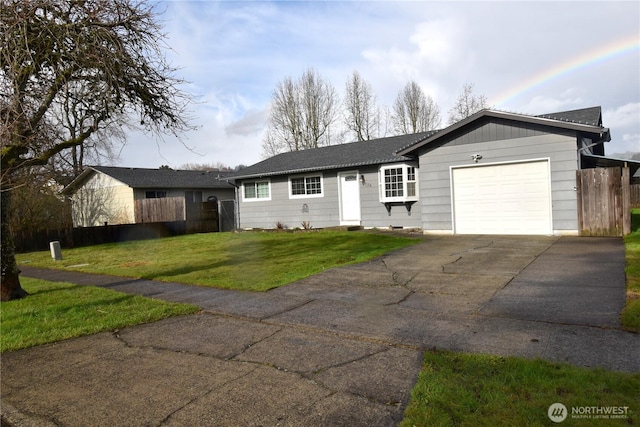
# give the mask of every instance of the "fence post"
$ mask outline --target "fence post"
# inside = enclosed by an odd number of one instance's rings
[[[584,228],[583,206],[582,187],[582,182],[583,170],[576,170],[576,183],[577,199],[578,221],[578,230],[580,236]]]
[[[631,192],[630,175],[630,171],[628,167],[623,167],[621,176],[622,194],[622,225],[623,231],[622,236],[630,234],[631,230]]]

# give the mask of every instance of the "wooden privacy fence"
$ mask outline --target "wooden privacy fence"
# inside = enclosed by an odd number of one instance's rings
[[[622,236],[630,233],[631,225],[631,191],[629,168],[614,167],[616,168],[600,168],[581,170],[577,171],[578,217],[580,234],[586,236]]]
[[[630,186],[630,207],[633,208],[640,208],[640,184],[635,184]]]
[[[218,231],[217,222],[194,220],[196,221],[180,221],[134,224],[124,224],[89,227],[67,228],[55,230],[24,231],[15,233],[14,238],[17,253],[49,250],[49,242],[54,241],[59,241],[63,249],[95,245],[99,244],[151,239],[189,234]]]
[[[136,219],[145,219],[149,221],[132,224],[123,224],[88,227],[67,228],[55,230],[23,231],[15,234],[14,239],[17,252],[43,251],[49,249],[49,241],[59,241],[63,249],[109,243],[166,237],[198,233],[215,232],[219,231],[218,211],[217,202],[187,203],[185,208],[184,198],[161,198],[159,199],[147,199],[136,202]],[[171,199],[182,199],[181,203]],[[155,203],[143,203],[150,200]]]
[[[179,221],[186,220],[185,199],[182,197],[168,197],[166,198],[155,198],[135,200],[134,213],[135,211],[135,223],[141,223],[163,222],[172,221]]]

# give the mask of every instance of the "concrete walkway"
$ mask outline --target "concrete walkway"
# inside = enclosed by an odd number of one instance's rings
[[[2,415],[15,425],[108,426],[272,426],[395,426],[401,419],[419,370],[423,351],[434,348],[545,359],[630,372],[640,372],[640,335],[619,330],[618,315],[624,305],[624,249],[621,239],[490,236],[424,237],[424,242],[367,263],[334,269],[265,293],[238,292],[176,284],[23,267],[23,276],[101,286],[120,291],[171,301],[193,302],[204,309],[201,313],[2,354]]]

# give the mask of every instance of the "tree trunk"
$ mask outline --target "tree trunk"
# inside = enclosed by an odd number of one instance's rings
[[[8,301],[23,298],[29,294],[21,287],[19,276],[20,271],[17,266],[15,256],[15,247],[9,223],[10,217],[11,189],[4,188],[0,190],[1,200],[0,208],[1,214],[1,227],[0,231],[1,245],[0,264],[1,262],[0,301]]]

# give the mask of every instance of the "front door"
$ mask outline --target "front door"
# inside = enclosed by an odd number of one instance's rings
[[[360,225],[361,217],[358,172],[356,171],[341,173],[338,176],[340,194],[339,192],[340,204],[340,225]]]

